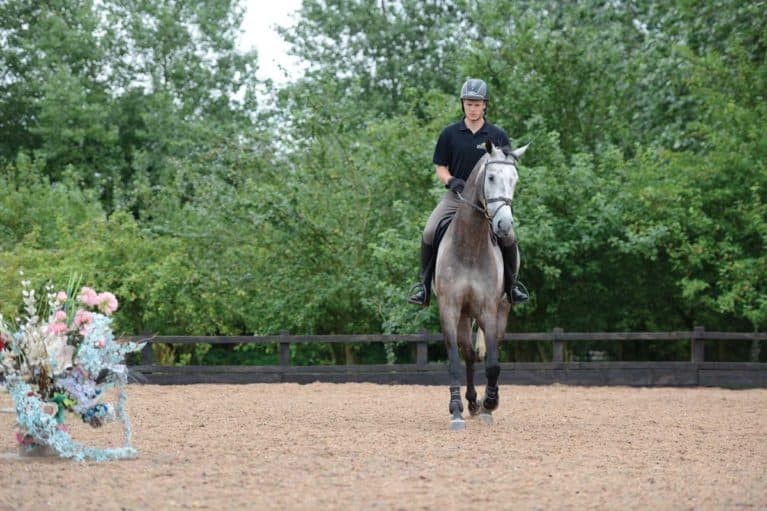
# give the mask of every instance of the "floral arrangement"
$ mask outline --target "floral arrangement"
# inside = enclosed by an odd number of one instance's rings
[[[53,450],[60,456],[77,460],[92,459],[99,461],[135,457],[136,451],[131,446],[131,424],[125,412],[127,371],[124,360],[126,354],[141,349],[145,344],[116,341],[111,330],[111,315],[119,305],[113,293],[96,291],[88,287],[81,287],[75,296],[75,290],[80,286],[79,278],[71,277],[66,290],[56,291],[50,282],[46,287],[46,300],[40,303],[29,280],[22,280],[24,315],[16,319],[14,327],[0,314],[0,374],[14,402],[18,427],[17,438],[21,450],[28,452],[45,447]],[[100,449],[87,447],[72,440],[65,419],[68,414],[73,414],[92,427],[99,427],[111,421],[122,421],[125,447]],[[103,402],[106,390],[113,387],[119,389],[117,405]]]

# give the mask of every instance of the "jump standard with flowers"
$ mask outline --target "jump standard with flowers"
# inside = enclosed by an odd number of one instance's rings
[[[16,435],[21,455],[54,454],[68,459],[102,461],[135,457],[138,453],[131,445],[132,429],[126,410],[127,395],[126,388],[128,371],[124,361],[127,354],[143,348],[144,343],[120,342],[112,333],[110,315],[119,307],[116,297],[107,291],[99,293],[88,287],[80,287],[79,279],[71,277],[65,291],[55,291],[51,283],[45,286],[46,301],[39,301],[29,280],[22,280],[23,314],[12,323],[0,315],[0,375],[14,403],[17,430]],[[65,418],[72,415],[95,428],[114,421],[122,423],[124,443],[123,447],[97,448],[75,441],[70,434]],[[107,402],[108,389],[117,389],[116,403]]]

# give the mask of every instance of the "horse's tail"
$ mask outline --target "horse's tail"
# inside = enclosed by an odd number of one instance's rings
[[[481,328],[477,328],[477,333],[476,335],[474,349],[478,360],[484,360],[486,353],[486,349],[485,334]]]

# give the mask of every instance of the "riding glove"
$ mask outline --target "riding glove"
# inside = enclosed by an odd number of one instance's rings
[[[446,185],[449,190],[457,194],[462,192],[465,186],[465,180],[455,177],[451,177]]]

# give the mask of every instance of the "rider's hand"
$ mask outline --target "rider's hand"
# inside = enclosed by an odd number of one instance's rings
[[[451,177],[446,185],[449,190],[457,194],[462,192],[465,186],[465,180],[455,177]]]

